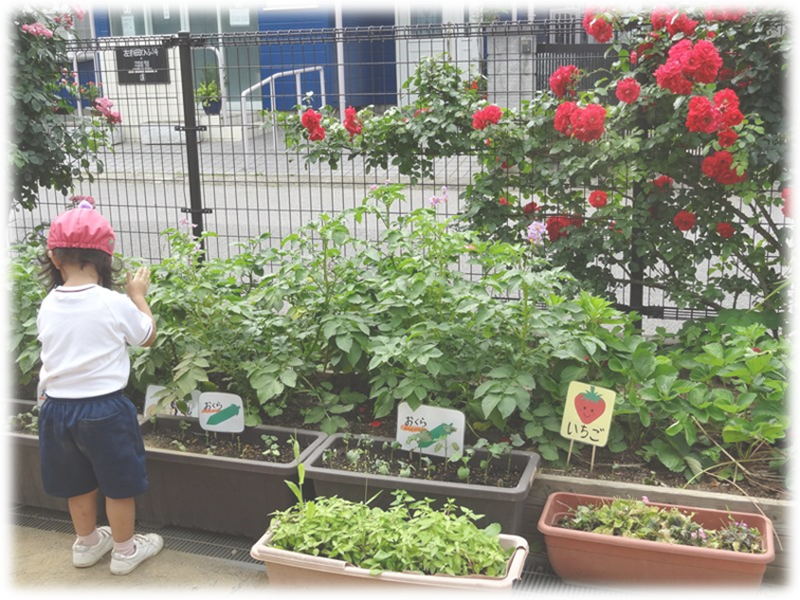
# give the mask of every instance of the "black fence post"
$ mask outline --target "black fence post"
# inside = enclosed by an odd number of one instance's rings
[[[189,31],[182,31],[177,34],[181,82],[181,92],[183,103],[184,121],[183,126],[176,126],[176,130],[185,132],[187,165],[190,201],[190,208],[182,208],[182,212],[190,214],[193,227],[193,234],[198,237],[204,232],[204,222],[203,215],[212,211],[203,207],[201,184],[201,172],[198,149],[198,132],[206,130],[205,126],[198,126],[195,107],[192,54],[192,46]],[[204,255],[204,245],[201,240],[201,260]]]

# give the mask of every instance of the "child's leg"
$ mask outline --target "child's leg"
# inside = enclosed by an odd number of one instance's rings
[[[88,493],[68,498],[69,511],[78,538],[73,545],[73,564],[77,567],[89,567],[96,563],[112,549],[113,542],[110,530],[106,527],[96,528],[98,490],[96,489]]]
[[[106,512],[109,523],[111,527],[114,540],[117,543],[123,543],[132,539],[134,535],[135,519],[135,498],[113,499],[106,497]]]
[[[68,504],[69,512],[77,535],[82,537],[88,536],[94,532],[96,528],[97,509],[97,500],[98,490],[96,489],[88,493],[68,498]]]

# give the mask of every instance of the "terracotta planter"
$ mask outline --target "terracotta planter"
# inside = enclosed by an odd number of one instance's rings
[[[277,436],[282,446],[292,435],[297,438],[301,448],[300,459],[287,463],[279,463],[196,454],[145,446],[149,483],[149,490],[137,498],[137,519],[145,523],[161,526],[171,525],[233,535],[252,536],[253,531],[264,531],[269,525],[272,511],[288,509],[296,500],[286,484],[286,480],[297,482],[297,464],[307,460],[308,456],[326,438],[325,433],[270,426],[260,426],[246,429],[241,435],[242,443],[258,443],[262,434]],[[156,427],[177,432],[181,421],[192,422],[191,430],[201,430],[197,419],[168,416],[159,416]],[[143,435],[152,430],[153,425],[149,419],[141,424]],[[306,487],[306,494],[313,498],[313,489]]]
[[[268,574],[270,586],[289,587],[293,589],[341,586],[362,588],[372,586],[383,588],[391,587],[424,586],[439,588],[453,588],[465,591],[474,590],[491,590],[498,591],[510,589],[514,581],[520,578],[528,552],[528,545],[525,539],[517,536],[500,534],[500,542],[504,549],[515,548],[514,552],[509,559],[505,577],[429,575],[415,573],[385,572],[378,575],[371,575],[368,569],[359,568],[340,560],[313,556],[275,548],[269,545],[272,532],[268,530],[254,545],[251,550],[252,557],[265,563]]]
[[[372,502],[372,506],[388,507],[393,498],[390,492],[397,489],[404,489],[417,498],[433,498],[436,506],[451,497],[456,503],[484,516],[477,524],[483,528],[493,522],[499,523],[503,533],[519,534],[522,528],[526,501],[531,489],[540,456],[531,452],[513,451],[511,464],[522,469],[522,475],[517,485],[511,489],[484,485],[438,481],[405,477],[371,474],[328,468],[323,465],[323,455],[327,449],[340,448],[343,444],[344,434],[334,434],[325,440],[311,455],[306,465],[306,477],[313,482],[316,493],[325,496],[336,496],[353,501],[362,501],[370,498],[379,491],[384,491]],[[476,462],[489,454],[484,449],[477,449],[475,455]],[[377,445],[394,440],[384,437],[371,437]]]
[[[610,503],[614,498],[559,492],[549,495],[538,523],[538,529],[544,535],[548,559],[552,567],[562,580],[584,584],[641,585],[678,585],[759,586],[767,566],[775,557],[772,522],[763,515],[656,503],[650,503],[656,506],[669,508],[676,507],[686,513],[694,513],[694,519],[707,529],[717,529],[733,519],[757,528],[761,531],[765,552],[761,554],[754,554],[671,544],[564,529],[556,525],[566,512],[579,505]]]

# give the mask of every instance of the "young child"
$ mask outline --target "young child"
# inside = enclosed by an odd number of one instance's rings
[[[126,295],[114,290],[114,276],[118,270],[113,265],[115,234],[110,224],[87,202],[54,218],[49,231],[45,273],[50,276],[51,290],[43,301],[37,320],[41,352],[40,388],[46,396],[40,408],[39,435],[43,489],[50,495],[67,498],[70,515],[77,535],[73,548],[73,564],[77,567],[92,566],[111,550],[111,573],[120,575],[129,573],[163,548],[163,540],[158,534],[134,535],[135,497],[148,489],[144,447],[134,405],[122,393],[128,382],[130,367],[127,345],[150,346],[156,337],[155,322],[145,298],[150,282],[150,271],[143,267],[134,274],[127,273]],[[96,527],[98,489],[104,494],[109,527]]]

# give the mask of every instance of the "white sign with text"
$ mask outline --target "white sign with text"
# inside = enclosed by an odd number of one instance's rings
[[[418,450],[422,453],[437,456],[449,456],[457,449],[463,451],[464,446],[465,417],[463,412],[453,409],[421,405],[416,410],[412,410],[408,403],[404,402],[398,405],[397,431],[396,438],[401,444],[404,449]]]

